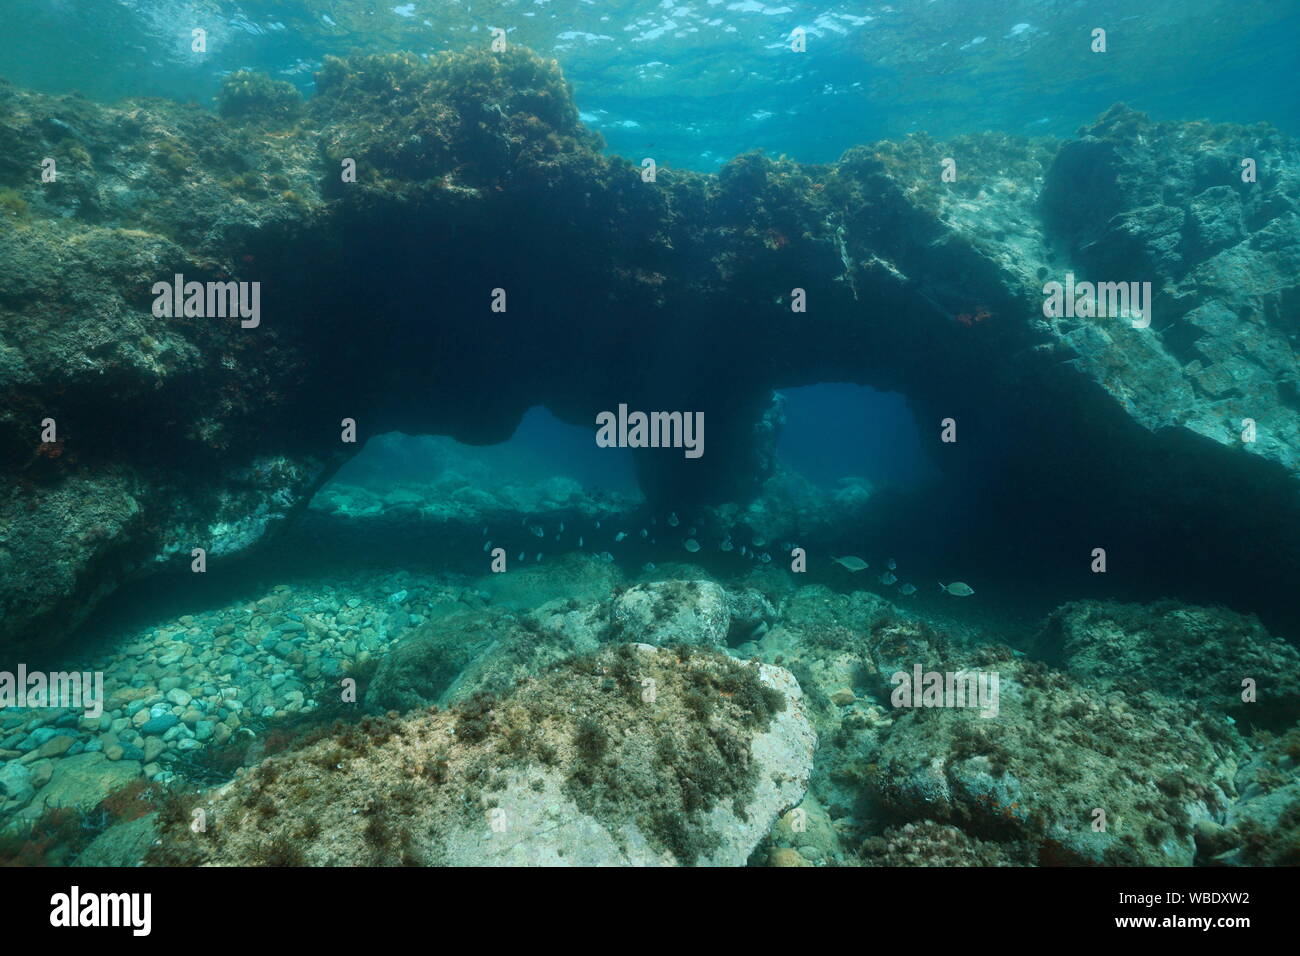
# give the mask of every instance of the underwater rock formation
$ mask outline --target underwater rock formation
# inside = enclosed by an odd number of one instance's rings
[[[1218,865],[1300,865],[1300,747],[1300,729],[1293,729],[1280,738],[1267,740],[1253,759],[1243,764],[1235,780],[1240,797],[1229,809],[1221,826],[1203,824],[1198,828],[1197,842],[1205,857]]]
[[[680,643],[717,648],[724,647],[730,627],[730,603],[726,592],[716,583],[706,580],[669,580],[636,585],[617,597],[612,610],[612,627],[622,639],[657,646],[672,643]]]
[[[1086,601],[1069,603],[1051,614],[1039,636],[1040,651],[1048,658],[1060,658],[1066,671],[1102,689],[1125,688],[1140,692],[1150,689],[1169,697],[1195,701],[1200,707],[1259,729],[1284,730],[1300,719],[1300,654],[1294,646],[1269,634],[1255,618],[1219,608],[1190,607],[1174,602],[1148,606]]]
[[[371,709],[404,711],[446,703],[446,697],[469,664],[480,657],[495,643],[519,633],[508,616],[487,609],[482,611],[460,611],[424,625],[407,636],[384,656],[366,692],[366,703]]]
[[[1195,824],[1222,815],[1230,802],[1239,741],[1219,724],[1201,719],[1196,709],[1185,702],[1147,697],[1140,706],[1104,695],[1040,665],[977,654],[968,662],[947,661],[942,670],[995,670],[1000,674],[1001,698],[998,718],[985,720],[975,709],[920,709],[898,715],[877,759],[880,797],[886,812],[903,818],[955,823],[971,834],[1029,844],[1042,864],[1191,865],[1195,858]],[[1104,828],[1093,828],[1097,809],[1103,812]]]
[[[213,825],[196,835],[179,815],[164,826],[155,862],[227,865],[341,864],[560,865],[663,864],[742,865],[780,814],[803,799],[817,739],[803,710],[801,689],[788,671],[768,665],[745,664],[705,651],[619,644],[553,669],[500,698],[477,694],[452,711],[418,711],[402,719],[370,718],[295,752],[271,758],[200,800]]]
[[[106,707],[98,720],[70,710],[0,712],[0,861],[137,864],[161,827],[171,862],[436,862],[450,860],[557,861],[559,832],[590,861],[659,862],[666,846],[675,858],[791,866],[857,865],[1294,864],[1300,831],[1300,728],[1284,726],[1300,660],[1251,618],[1208,607],[1073,602],[1042,622],[1036,647],[1050,662],[1031,661],[975,627],[937,620],[934,604],[898,606],[881,594],[804,583],[767,564],[720,584],[697,565],[664,566],[634,578],[590,554],[556,559],[552,579],[537,568],[481,578],[391,569],[276,585],[218,608],[132,629],[85,666],[105,672]],[[894,700],[897,673],[919,666],[938,672],[999,675],[996,715],[975,706],[908,707]],[[612,608],[632,591],[657,597],[644,623],[672,645],[626,645]],[[784,767],[783,807],[759,798],[758,764]],[[751,678],[758,673],[799,684],[782,690],[785,710]],[[1236,695],[1240,673],[1261,673],[1254,704]],[[499,839],[489,812],[500,809],[523,840]],[[482,596],[492,577],[515,581],[498,606]],[[196,806],[209,811],[210,833],[203,839],[187,830]],[[758,812],[742,825],[724,815],[737,796]],[[780,737],[770,763],[759,742],[785,727],[803,744]],[[356,678],[360,700],[338,699],[342,676]],[[713,823],[739,842],[713,845]],[[724,632],[730,657],[710,646]],[[697,614],[702,602],[731,619]],[[193,804],[194,787],[216,788]]]
[[[1017,855],[1016,847],[978,839],[951,825],[923,821],[890,828],[883,835],[869,839],[863,847],[864,860],[870,865],[898,867],[933,866],[1025,866],[1034,863],[1023,854]]]
[[[577,655],[594,652],[608,637],[608,612],[606,603],[583,604],[575,599],[556,599],[518,618],[496,608],[458,611],[436,619],[410,632],[385,655],[366,691],[366,704],[372,710],[401,712],[431,706],[446,706],[479,693],[506,693],[520,680]]]
[[[355,419],[361,439],[389,430],[446,434],[474,444],[505,440],[534,403],[584,427],[616,407],[704,412],[708,447],[703,459],[638,450],[641,484],[652,502],[721,503],[751,499],[771,472],[772,388],[844,380],[907,393],[937,448],[939,420],[955,418],[963,438],[936,457],[953,489],[945,508],[981,507],[991,524],[1051,514],[1063,547],[1088,548],[1131,532],[1166,540],[1173,562],[1231,562],[1263,594],[1300,574],[1300,395],[1294,353],[1300,256],[1296,143],[1267,128],[1155,123],[1119,107],[1067,144],[976,134],[941,145],[924,137],[851,149],[837,163],[818,167],[746,153],[712,176],[661,168],[651,183],[629,161],[601,156],[599,139],[583,127],[557,64],[516,49],[504,54],[384,55],[325,61],[312,100],[299,104],[283,84],[237,72],[221,98],[221,115],[166,101],[114,105],[0,89],[0,480],[15,491],[0,502],[0,644],[57,640],[123,580],[163,568],[184,569],[196,547],[216,559],[246,551],[295,514],[356,446],[339,440],[343,419]],[[1069,271],[1096,281],[1153,283],[1152,325],[1138,330],[1126,317],[1045,319],[1042,286]],[[155,282],[261,283],[257,316],[155,315]],[[1240,180],[1241,159],[1256,161],[1258,182]],[[57,161],[56,181],[39,181],[44,159]],[[938,179],[947,158],[959,172],[954,184]],[[506,290],[506,312],[492,311],[494,289]],[[1259,437],[1240,440],[1248,417]],[[1275,501],[1267,512],[1238,502]]]
[[[1281,644],[1249,620],[1212,608],[1075,603],[1044,623],[1043,635],[1057,634],[1061,618],[1082,628],[1092,614],[1090,653],[1077,656],[1077,673],[1030,660],[1019,652],[931,626],[871,594],[841,595],[808,585],[780,601],[779,623],[751,645],[753,657],[788,668],[799,681],[820,742],[801,835],[778,823],[764,843],[769,865],[805,865],[809,861],[862,865],[1233,865],[1294,859],[1300,816],[1297,779],[1300,732],[1293,728],[1279,736],[1249,727],[1270,720],[1262,708],[1257,717],[1229,693],[1214,696],[1215,669],[1203,678],[1210,691],[1188,697],[1182,684],[1157,665],[1150,680],[1139,679],[1130,666],[1143,635],[1178,614],[1189,622],[1189,655],[1206,640],[1223,675],[1256,670]],[[898,671],[910,675],[919,661],[927,672],[999,676],[996,714],[949,700],[915,708],[895,699]],[[1085,665],[1101,657],[1108,638],[1120,663],[1110,672]],[[1284,653],[1274,660],[1289,682],[1300,668]],[[1132,638],[1115,628],[1117,619],[1131,623]]]

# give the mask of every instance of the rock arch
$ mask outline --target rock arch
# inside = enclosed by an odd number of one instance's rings
[[[246,91],[230,116],[157,100],[108,106],[0,87],[0,187],[10,192],[10,229],[1,230],[0,464],[13,491],[0,506],[0,644],[57,640],[123,579],[186,563],[192,546],[218,557],[250,548],[300,507],[353,449],[338,442],[339,420],[354,417],[365,435],[394,430],[447,434],[474,444],[504,440],[534,403],[577,425],[615,407],[703,410],[709,425],[706,458],[640,454],[641,483],[651,499],[714,502],[750,495],[771,461],[764,418],[773,388],[843,380],[909,394],[923,423],[957,418],[961,440],[935,452],[951,490],[938,508],[1052,528],[1045,550],[1076,548],[1110,534],[1164,553],[1165,577],[1230,563],[1239,573],[1224,600],[1265,601],[1300,572],[1300,380],[1295,369],[1300,262],[1295,143],[1270,129],[1159,123],[1119,106],[1066,143],[980,134],[941,144],[923,137],[850,149],[837,163],[818,167],[746,153],[713,175],[662,169],[650,184],[629,161],[602,156],[554,62],[517,52],[328,59],[311,102],[286,106],[283,92]],[[1139,331],[1116,319],[1046,320],[1041,284],[1068,271],[1110,281],[1152,281],[1157,321]],[[147,288],[178,273],[189,279],[262,282],[262,324],[254,330],[228,319],[154,319]],[[60,157],[63,179],[43,187],[31,174],[43,156]],[[1259,183],[1239,182],[1239,156],[1258,159]],[[58,442],[39,441],[40,420],[59,422]],[[1240,441],[1241,419],[1259,422],[1257,442]],[[494,288],[507,289],[507,312],[488,310]],[[938,180],[946,158],[956,160],[957,183]],[[792,289],[805,290],[807,312],[790,310]],[[351,159],[358,181],[344,184],[338,170]]]

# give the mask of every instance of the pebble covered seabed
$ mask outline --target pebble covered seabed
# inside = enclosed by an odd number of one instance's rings
[[[90,809],[105,795],[104,789],[141,775],[163,784],[176,779],[173,761],[210,745],[223,745],[241,733],[249,737],[269,722],[312,711],[318,706],[310,691],[324,679],[334,682],[378,655],[410,625],[422,622],[424,616],[409,609],[428,603],[431,592],[449,592],[447,585],[402,571],[369,575],[345,583],[320,582],[314,589],[278,585],[258,599],[166,621],[142,631],[120,635],[99,655],[67,666],[104,674],[105,712],[95,719],[75,710],[0,710],[0,759],[7,761],[4,774],[26,775],[32,791],[10,799],[4,809],[27,818],[39,817],[44,797],[58,793],[60,804]]]

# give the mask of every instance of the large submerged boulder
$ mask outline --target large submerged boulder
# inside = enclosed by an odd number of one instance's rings
[[[269,759],[200,799],[208,824],[205,833],[194,833],[181,813],[165,822],[156,862],[227,865],[436,865],[743,865],[781,813],[800,802],[807,788],[816,742],[796,680],[780,667],[741,663],[718,653],[625,644],[568,662],[500,697],[477,695],[450,711],[414,713],[403,719],[370,718],[297,751]]]
[[[1004,706],[1015,708],[1011,719],[991,727],[967,710],[920,710],[899,720],[879,756],[882,802],[888,810],[908,818],[963,822],[969,833],[993,835],[1034,848],[1036,861],[1045,865],[1193,865],[1197,823],[1220,817],[1230,802],[1233,753],[1225,734],[1215,739],[1212,726],[1198,725],[1186,708],[1168,704],[1157,710],[1130,708],[1067,685],[1054,674],[1050,682],[1023,690],[1009,683]],[[1072,710],[1060,716],[1051,702],[1064,696]],[[1146,761],[1135,771],[1128,760],[1136,754]],[[1140,735],[1140,746],[1127,741],[1129,731]]]
[[[706,580],[666,580],[646,583],[629,588],[614,601],[611,616],[612,628],[622,639],[654,645],[673,644],[677,643],[719,648],[725,645],[731,622],[729,598],[723,588],[714,582]]]

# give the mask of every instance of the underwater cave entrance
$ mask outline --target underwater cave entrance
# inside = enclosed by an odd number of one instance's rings
[[[542,406],[530,408],[508,441],[477,447],[448,437],[387,432],[374,436],[317,491],[311,502],[281,529],[249,552],[210,564],[207,574],[174,573],[163,588],[153,577],[127,582],[99,605],[70,642],[55,649],[51,661],[110,645],[121,633],[153,627],[159,620],[214,612],[232,603],[256,601],[281,585],[315,590],[321,581],[356,583],[385,570],[399,569],[441,574],[448,571],[486,576],[488,555],[483,552],[485,525],[493,542],[508,547],[511,560],[526,546],[525,567],[537,566],[536,554],[544,550],[547,563],[572,550],[596,552],[610,543],[591,534],[595,519],[578,516],[585,506],[633,509],[643,506],[630,449],[596,447],[593,429],[565,424]],[[552,595],[526,588],[522,605],[568,594],[569,581],[561,576]],[[546,528],[544,541],[533,535],[533,523]],[[512,604],[507,596],[495,595],[499,603]]]
[[[494,445],[473,446],[448,437],[387,432],[370,438],[360,452],[337,471],[322,491],[337,483],[378,489],[403,484],[428,484],[457,475],[489,492],[506,484],[538,484],[557,477],[572,480],[587,491],[639,495],[631,452],[626,449],[596,447],[593,430],[564,423],[543,406],[534,406],[525,414],[510,439]]]
[[[433,573],[486,574],[496,548],[504,549],[510,568],[547,562],[574,551],[598,552],[600,517],[635,510],[643,505],[630,450],[596,446],[594,429],[566,424],[544,407],[535,406],[525,413],[509,439],[490,445],[469,445],[448,436],[386,432],[375,436],[325,484],[275,546],[311,556],[298,558],[346,575],[358,567],[399,567]]]
[[[905,395],[842,382],[821,384],[780,390],[785,420],[777,446],[777,458],[786,467],[818,485],[829,488],[846,478],[864,478],[874,486],[887,484],[909,486],[935,481],[940,475],[924,448],[916,417]]]

